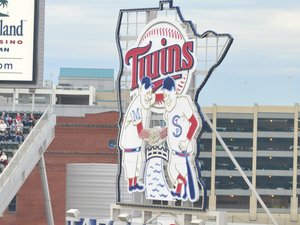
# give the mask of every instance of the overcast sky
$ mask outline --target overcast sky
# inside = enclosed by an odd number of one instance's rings
[[[226,58],[209,80],[199,97],[202,105],[252,105],[256,103],[260,105],[293,105],[300,102],[300,5],[299,0],[232,0],[228,1],[222,0],[174,0],[174,5],[180,6],[183,16],[197,24],[198,33],[202,33],[207,30],[213,30],[219,33],[229,33],[234,37],[234,42]],[[115,32],[119,9],[154,7],[158,6],[159,0],[92,0],[86,1],[72,0],[46,0],[45,57],[45,79],[57,79],[60,67],[105,68],[113,68],[117,74],[119,62],[115,40]]]

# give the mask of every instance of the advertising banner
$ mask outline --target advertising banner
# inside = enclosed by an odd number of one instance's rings
[[[117,203],[122,204],[155,207],[161,207],[187,203],[189,207],[205,210],[206,206],[207,191],[205,183],[201,176],[200,151],[198,145],[205,122],[202,118],[201,111],[198,101],[198,95],[215,68],[221,63],[229,49],[233,40],[229,34],[220,34],[210,31],[198,34],[193,23],[184,19],[179,8],[173,6],[173,1],[160,1],[159,8],[120,10],[116,36],[121,64],[118,78],[120,118],[119,125],[120,129],[118,141],[119,155],[119,172],[117,178]],[[131,98],[124,105],[123,92],[130,91]],[[126,196],[132,195],[131,201]],[[127,189],[127,194],[121,191]],[[198,74],[202,76],[200,81]]]
[[[37,0],[2,0],[0,3],[0,83],[11,83],[15,82],[34,83],[35,81],[34,61],[35,47],[35,29],[37,21],[36,12],[37,4]]]

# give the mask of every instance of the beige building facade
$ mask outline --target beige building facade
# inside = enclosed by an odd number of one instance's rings
[[[299,222],[299,215],[300,211],[299,204],[300,187],[299,183],[300,175],[299,127],[300,111],[299,104],[292,106],[263,106],[255,105],[250,107],[236,106],[220,106],[204,107],[203,110],[211,120],[214,127],[219,133],[226,144],[269,209],[280,220],[279,224],[288,224],[287,221],[296,223]],[[200,156],[201,159],[202,175],[208,187],[209,203],[209,210],[225,210],[233,213],[242,215],[250,221],[257,221],[266,222],[262,217],[264,211],[262,207],[243,179],[218,141],[215,133],[210,128],[206,127],[202,136],[199,141],[201,151]]]

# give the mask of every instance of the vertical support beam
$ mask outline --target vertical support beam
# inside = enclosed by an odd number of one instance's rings
[[[50,194],[48,184],[47,176],[46,171],[46,167],[44,159],[44,155],[42,154],[39,162],[40,174],[43,188],[44,192],[46,214],[47,218],[48,225],[54,225],[54,223],[52,209]]]
[[[215,186],[216,168],[216,136],[215,132],[212,131],[212,146],[211,165],[211,190],[209,198],[209,210],[211,211],[215,211],[216,209],[216,197]],[[214,105],[213,108],[213,127],[216,131],[217,123],[217,105]]]
[[[183,215],[184,219],[184,225],[191,225],[192,217],[192,215],[190,214],[185,214]]]
[[[14,96],[14,100],[15,104],[19,104],[19,89],[15,89]]]
[[[142,212],[142,220],[144,225],[146,225],[147,221],[152,218],[152,211],[148,211],[144,210]]]
[[[55,105],[56,103],[56,86],[53,85],[52,88],[51,93],[51,97],[50,95],[51,100],[49,101],[51,101],[51,105]]]
[[[257,136],[258,130],[258,106],[259,105],[255,104],[253,112],[253,144],[252,163],[252,184],[255,189],[256,187],[256,183],[257,165],[257,140],[258,134]],[[257,218],[257,200],[254,194],[252,193],[250,197],[250,220],[256,220]]]
[[[33,90],[32,95],[32,107],[31,111],[34,112],[35,108],[35,93]]]
[[[95,87],[91,86],[89,88],[89,105],[96,105],[95,101],[96,103],[96,91]]]
[[[221,212],[217,212],[216,221],[216,225],[225,225],[229,224],[227,222],[227,213],[225,212],[219,211]]]
[[[13,113],[15,111],[15,107],[16,101],[15,103],[16,95],[16,88],[13,88],[13,92],[12,105],[12,109]]]
[[[293,152],[293,181],[291,202],[290,209],[291,209],[290,213],[290,217],[291,221],[296,222],[297,222],[298,218],[298,206],[297,187],[297,176],[298,152],[298,144],[299,146],[298,139],[298,129],[299,109],[299,105],[297,104],[295,104],[294,109],[294,140],[293,147],[294,145]]]
[[[110,218],[109,225],[113,225],[115,221],[119,220],[118,219],[118,215],[120,215],[120,208],[118,208],[113,204],[111,204],[110,211]]]

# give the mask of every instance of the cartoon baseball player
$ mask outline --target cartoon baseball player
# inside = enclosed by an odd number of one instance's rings
[[[194,139],[200,130],[202,123],[195,106],[189,95],[177,95],[175,88],[175,83],[174,78],[168,77],[163,80],[164,97],[165,109],[164,118],[166,122],[166,127],[161,132],[162,136],[167,135],[167,144],[169,149],[170,155],[168,167],[168,173],[175,188],[171,193],[175,199],[184,200],[188,198],[192,202],[197,201],[199,196],[199,190],[197,185],[197,181],[194,169],[195,167],[193,157],[195,153],[196,143]]]
[[[150,110],[150,106],[155,102],[155,98],[152,92],[152,83],[149,77],[143,77],[138,93],[129,105],[124,117],[120,137],[120,141],[119,143],[120,147],[123,151],[123,156],[122,165],[124,169],[125,173],[125,177],[128,182],[128,192],[140,192],[144,191],[144,185],[138,181],[142,175],[141,173],[144,160],[144,155],[143,149],[144,139],[149,138],[149,130],[145,129],[146,124],[149,117]]]

